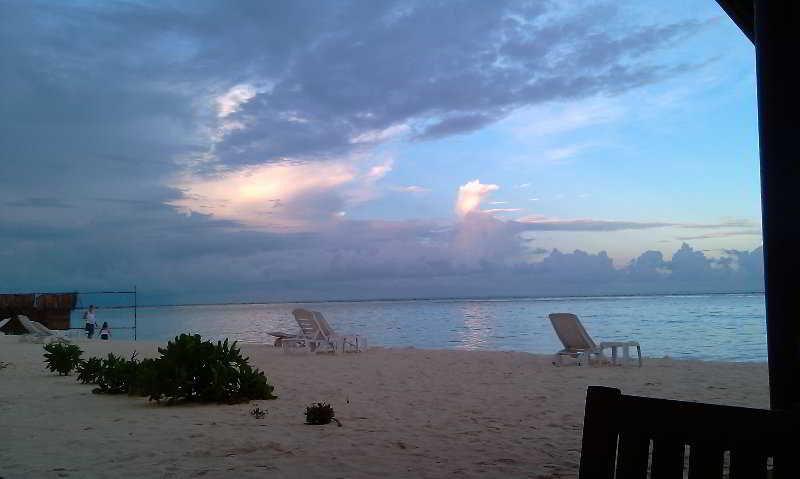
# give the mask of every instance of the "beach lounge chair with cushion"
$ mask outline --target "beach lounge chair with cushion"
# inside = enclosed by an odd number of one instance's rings
[[[636,347],[638,356],[638,366],[642,366],[641,348],[638,342],[634,341],[602,342],[598,346],[589,335],[576,315],[569,313],[553,313],[548,316],[564,348],[556,353],[558,364],[562,364],[563,357],[567,356],[575,358],[580,366],[584,362],[590,362],[594,357],[603,360],[607,359],[604,353],[605,349],[612,349],[611,364],[617,364],[617,348],[623,348],[623,363],[627,363],[629,356],[629,347]]]
[[[367,348],[367,338],[363,336],[355,334],[337,334],[327,321],[321,312],[313,311],[314,316],[320,329],[322,336],[330,342],[335,344],[335,349],[344,352],[364,352]]]

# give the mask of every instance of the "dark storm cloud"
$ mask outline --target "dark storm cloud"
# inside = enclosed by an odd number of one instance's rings
[[[701,27],[699,22],[685,22],[630,31],[605,28],[614,24],[616,10],[607,4],[576,12],[562,11],[548,3],[492,2],[490,9],[485,2],[374,2],[367,8],[357,1],[323,27],[315,41],[300,48],[290,67],[271,77],[275,85],[246,104],[234,117],[246,120],[248,127],[231,133],[218,148],[219,160],[230,165],[259,163],[288,156],[305,158],[345,151],[352,148],[351,139],[366,131],[380,131],[401,123],[415,127],[417,139],[431,139],[474,130],[500,119],[515,108],[546,101],[573,99],[600,93],[618,92],[673,76],[679,66],[652,64],[641,58],[644,54],[669,44]]]
[[[139,187],[157,188],[185,164],[209,154],[209,132],[219,127],[212,99],[236,84],[254,84],[260,91],[228,119],[245,125],[228,133],[211,154],[211,163],[226,168],[290,158],[321,160],[361,147],[352,139],[399,124],[409,124],[416,138],[438,138],[482,127],[518,107],[546,101],[621,91],[670,76],[677,65],[651,64],[645,54],[671,44],[701,27],[700,23],[688,22],[623,29],[611,4],[594,2],[570,11],[548,2],[452,2],[251,2],[63,3],[8,1],[2,4],[0,48],[4,69],[0,82],[4,115],[0,151],[4,160],[0,184],[8,192],[50,190],[66,199],[115,191],[118,198],[142,199]],[[212,173],[207,160],[201,166]]]

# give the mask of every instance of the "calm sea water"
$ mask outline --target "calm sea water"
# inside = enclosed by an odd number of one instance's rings
[[[303,306],[323,312],[338,331],[366,334],[372,345],[392,347],[440,348],[523,351],[537,353],[551,353],[561,348],[547,317],[551,312],[572,312],[578,315],[596,341],[634,339],[640,341],[645,356],[744,361],[767,361],[764,294],[726,294],[722,295],[695,295],[467,300],[430,300],[280,304],[212,305],[138,308],[138,339],[163,341],[185,331],[216,339],[229,338],[247,342],[273,342],[266,332],[276,330],[292,332],[297,328],[290,310]],[[121,329],[133,325],[133,310],[100,310],[97,321],[110,321],[116,338],[132,338],[132,331]],[[81,326],[81,310],[73,313],[73,326]]]

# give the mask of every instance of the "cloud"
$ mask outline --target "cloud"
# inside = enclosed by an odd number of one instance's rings
[[[573,145],[569,146],[551,149],[544,152],[544,158],[550,162],[557,163],[562,162],[575,156],[588,147],[585,145]]]
[[[426,193],[431,190],[428,188],[417,185],[409,185],[407,186],[398,186],[392,187],[392,190],[402,192],[419,194],[420,193]]]
[[[683,241],[687,241],[711,239],[727,238],[737,236],[760,236],[763,234],[759,228],[754,230],[727,231],[723,232],[716,232],[699,235],[689,236],[680,236],[675,239]]]
[[[519,231],[610,231],[633,230],[647,229],[668,227],[674,225],[673,223],[655,222],[619,221],[610,220],[588,219],[555,219],[538,216],[529,216],[517,219],[514,223]]]
[[[458,194],[456,201],[455,208],[456,213],[459,217],[463,217],[470,213],[478,210],[482,202],[490,193],[499,189],[499,186],[494,184],[483,184],[477,179],[469,182],[459,187]]]
[[[512,213],[523,211],[522,210],[521,208],[520,208],[494,208],[490,209],[487,209],[482,211],[488,214]]]
[[[10,201],[9,201],[4,204],[8,207],[17,208],[54,208],[59,209],[75,207],[56,198],[44,198],[34,197],[32,198],[28,198]]]
[[[194,293],[199,300],[328,295],[344,297],[393,289],[410,277],[403,292],[468,291],[546,287],[530,257],[535,248],[519,236],[536,231],[605,231],[657,227],[648,223],[575,220],[503,221],[479,210],[482,201],[498,186],[473,181],[458,193],[455,221],[366,221],[346,212],[377,197],[391,180],[392,154],[384,150],[394,142],[433,141],[484,127],[509,116],[587,98],[600,98],[588,112],[565,112],[550,123],[562,129],[600,122],[614,115],[613,96],[678,75],[687,67],[678,60],[657,61],[652,53],[674,45],[702,27],[702,22],[657,22],[638,28],[610,2],[576,8],[552,2],[338,2],[186,3],[109,2],[50,3],[3,2],[0,18],[3,106],[0,122],[0,205],[0,239],[7,247],[0,250],[0,282],[12,289],[82,289],[126,286],[134,281],[173,300]],[[560,252],[551,262],[605,274],[605,259]],[[755,267],[756,256],[738,252],[728,274]],[[519,126],[547,134],[542,119]],[[424,188],[411,184],[404,191],[417,194]],[[514,275],[530,275],[530,284]]]
[[[238,111],[240,106],[251,100],[257,93],[256,88],[248,84],[240,84],[232,87],[224,94],[219,96],[215,99],[217,108],[217,117],[224,118]]]

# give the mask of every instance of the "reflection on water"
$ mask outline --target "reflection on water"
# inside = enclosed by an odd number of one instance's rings
[[[463,318],[463,325],[456,329],[458,339],[450,342],[456,342],[456,348],[463,349],[484,349],[487,338],[491,333],[491,315],[490,310],[486,307],[486,303],[474,301],[475,302],[464,302],[461,307]]]
[[[745,361],[766,361],[766,332],[763,294],[736,294],[732,295],[713,295],[471,300],[444,300],[316,303],[304,306],[322,311],[340,332],[360,332],[370,337],[370,344],[394,347],[446,348],[527,351],[538,353],[551,353],[561,348],[546,315],[553,312],[572,312],[579,315],[590,333],[597,340],[620,340],[631,338],[641,341],[645,355]],[[207,337],[236,339],[241,341],[271,343],[272,339],[265,331],[281,330],[291,332],[297,329],[290,312],[298,304],[258,304],[138,308],[138,338],[144,340],[164,340],[182,332],[197,333]],[[98,321],[109,321],[113,329],[133,324],[130,310],[99,310]],[[113,333],[115,338],[128,338],[130,331],[118,329]],[[74,312],[73,326],[81,326],[80,312]]]

